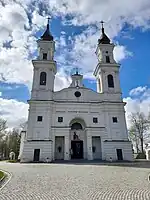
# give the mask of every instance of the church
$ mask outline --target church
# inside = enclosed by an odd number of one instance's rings
[[[124,107],[125,105],[122,99],[122,94],[120,86],[119,73],[120,64],[117,63],[114,59],[113,51],[115,46],[106,34],[102,22],[101,36],[98,40],[96,52],[98,62],[96,67],[93,66],[94,74],[97,85],[97,92],[84,86],[83,81],[83,75],[77,71],[71,76],[72,80],[70,86],[59,91],[54,91],[54,81],[57,70],[57,63],[54,59],[55,46],[55,42],[50,30],[48,21],[45,32],[37,42],[38,48],[38,55],[37,59],[32,61],[34,70],[33,77],[33,81],[31,95],[31,99],[28,101],[29,105],[28,121],[26,127],[21,133],[21,141],[19,158],[21,162],[51,162],[57,160],[86,159],[84,160],[122,160],[133,161],[132,145],[128,138]]]

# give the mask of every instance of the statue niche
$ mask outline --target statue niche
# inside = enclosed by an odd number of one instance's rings
[[[76,131],[81,130],[83,130],[82,125],[79,123],[77,122],[73,124],[72,123],[71,130],[74,130],[73,135],[73,140],[80,140],[79,137],[79,135],[77,135]]]
[[[77,132],[74,132],[73,139],[74,140],[79,140],[79,136],[75,133]]]

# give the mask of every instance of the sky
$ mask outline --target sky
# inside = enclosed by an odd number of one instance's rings
[[[141,110],[146,116],[150,110],[150,66],[149,62],[150,52],[150,0],[144,0],[82,0],[42,0],[37,1],[33,0],[0,0],[0,91],[0,117],[6,119],[9,127],[16,127],[27,120],[28,110],[27,100],[30,99],[30,93],[32,85],[33,66],[31,61],[37,57],[37,45],[36,40],[41,36],[45,29],[47,22],[47,17],[51,15],[50,29],[56,43],[55,59],[57,62],[58,69],[55,80],[55,89],[56,91],[69,86],[70,82],[70,75],[77,66],[84,77],[84,82],[86,87],[96,90],[96,84],[93,72],[97,64],[97,59],[95,53],[97,42],[100,36],[101,20],[105,21],[105,32],[116,46],[114,50],[115,61],[121,63],[120,74],[120,79],[123,96],[123,100],[128,103],[125,108],[126,112],[127,122],[129,124],[128,116],[133,112]]]

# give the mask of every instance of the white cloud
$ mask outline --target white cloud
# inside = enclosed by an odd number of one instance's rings
[[[0,74],[4,74],[3,75],[4,78],[5,76],[6,82],[11,83],[23,83],[29,86],[31,84],[32,76],[32,68],[31,61],[29,61],[26,57],[27,54],[26,49],[19,47],[21,48],[15,48],[7,49],[3,48],[1,51],[0,58]]]
[[[2,92],[0,92],[0,98],[2,96]]]
[[[54,90],[57,91],[67,87],[71,84],[71,80],[70,76],[67,76],[63,69],[60,69],[60,71],[58,71],[55,77],[55,83]]]
[[[30,61],[28,60],[30,55],[34,55],[36,48],[36,39],[33,35],[42,27],[46,24],[45,16],[49,14],[55,17],[60,15],[63,16],[64,23],[69,23],[68,18],[64,18],[68,14],[72,14],[72,18],[70,22],[76,25],[81,25],[86,24],[91,25],[95,24],[99,26],[99,22],[102,18],[106,22],[105,27],[107,34],[112,38],[118,34],[126,21],[135,27],[142,26],[145,28],[149,28],[150,10],[150,4],[149,0],[139,0],[138,2],[134,0],[131,2],[128,0],[117,1],[109,0],[105,1],[93,0],[92,2],[89,0],[78,1],[70,0],[51,0],[35,2],[34,0],[17,0],[16,3],[6,0],[0,4],[1,13],[0,16],[0,65],[0,72],[8,83],[9,82],[23,83],[31,87],[32,79],[32,66]],[[60,61],[61,67],[70,69],[77,66],[81,68],[86,77],[93,78],[92,74],[97,62],[95,54],[94,54],[96,46],[100,33],[94,26],[89,26],[86,30],[79,35],[71,38],[73,49],[69,50],[67,44],[65,35],[63,31],[61,36],[58,40],[58,48],[63,48],[62,55],[56,58],[56,60]],[[116,60],[119,61],[131,55],[127,48],[121,45],[117,45],[114,52]],[[10,42],[12,49],[2,48],[3,42]],[[71,61],[67,63],[68,55],[71,56]],[[29,21],[29,15],[31,18]]]
[[[114,59],[118,62],[120,62],[122,60],[128,58],[126,57],[132,56],[132,53],[128,51],[126,47],[125,46],[117,45],[114,49]]]
[[[147,87],[145,86],[143,87],[139,86],[139,87],[132,89],[129,94],[131,95],[129,96],[137,96],[146,91],[147,89]]]
[[[127,102],[126,107],[125,105],[126,115],[127,123],[128,127],[130,127],[130,123],[129,118],[130,114],[136,112],[142,112],[147,116],[149,114],[150,110],[150,88],[146,87],[148,86],[141,87],[143,86],[137,88],[141,88],[139,89],[136,88],[131,90],[130,93],[135,96],[133,96],[135,98],[129,97],[124,98],[124,101]],[[136,96],[137,94],[140,96]],[[141,92],[142,90],[142,94]]]
[[[70,39],[72,43],[72,48],[70,52],[70,50],[64,41],[65,41],[65,36],[61,37],[61,40],[57,41],[59,42],[59,46],[64,46],[64,48],[60,56],[59,55],[59,60],[62,66],[67,65],[67,70],[70,71],[75,67],[79,67],[84,75],[85,78],[94,79],[93,72],[98,62],[95,53],[97,45],[97,41],[100,36],[100,31],[91,26],[92,27],[89,27],[79,35],[70,38]],[[121,61],[127,57],[133,55],[125,47],[117,44],[114,50],[114,56],[117,62]],[[66,60],[67,60],[67,64],[66,65]]]
[[[27,120],[28,108],[28,104],[21,102],[18,101],[13,99],[8,99],[10,100],[6,99],[0,98],[0,115],[3,119],[7,120],[7,121],[9,128],[18,127],[19,125]]]
[[[2,6],[0,6],[1,12],[1,16],[0,14],[1,19],[0,21],[0,25],[4,27],[10,31],[10,35],[15,29],[20,29],[24,27],[24,25],[27,27],[29,27],[28,18],[26,13],[23,7],[18,4],[12,3],[9,4],[5,6],[0,5]]]
[[[23,7],[18,4],[14,3],[13,4],[9,3],[8,5],[4,6],[0,6],[1,11],[0,20],[0,35],[5,32],[5,37],[0,37],[1,42],[5,43],[6,41],[8,44],[9,48],[1,46],[0,51],[0,67],[1,81],[5,80],[5,82],[12,83],[22,83],[27,85],[31,88],[32,74],[32,68],[31,61],[28,60],[30,54],[34,52],[35,50],[35,39],[32,35],[32,32],[28,30],[30,26],[29,25],[29,20],[26,12]],[[31,39],[32,37],[32,43],[31,41],[30,37]]]

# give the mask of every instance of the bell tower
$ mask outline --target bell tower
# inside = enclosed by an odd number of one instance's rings
[[[102,20],[101,24],[102,24],[101,32],[101,36],[99,40],[98,38],[98,43],[96,51],[96,54],[98,59],[98,63],[94,72],[97,82],[97,92],[100,93],[109,93],[118,94],[121,96],[120,82],[119,79],[119,72],[120,64],[119,64],[115,61],[113,52],[115,45],[112,43],[111,42],[109,38],[105,33],[104,26],[103,27],[104,22]]]
[[[73,73],[71,77],[72,79],[72,84],[71,82],[70,87],[74,87],[79,88],[80,87],[84,87],[83,80],[83,75],[79,74],[78,69],[79,68],[76,68],[76,72],[74,75]]]
[[[56,63],[54,60],[55,44],[55,40],[54,42],[53,37],[51,34],[49,24],[49,19],[51,18],[48,18],[48,21],[46,29],[44,33],[41,37],[37,42],[38,46],[38,55],[37,59],[32,61],[34,68],[33,82],[31,95],[31,99],[34,100],[49,100],[52,98],[52,94],[54,90],[54,83],[55,75],[57,71],[56,67]]]

